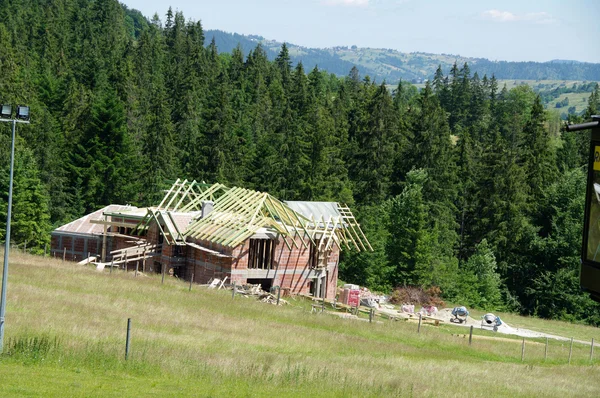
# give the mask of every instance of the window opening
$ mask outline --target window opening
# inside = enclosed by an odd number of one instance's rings
[[[267,239],[249,239],[249,248],[248,269],[273,269],[273,262],[275,245],[273,240]]]

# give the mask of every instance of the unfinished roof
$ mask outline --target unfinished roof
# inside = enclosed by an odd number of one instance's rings
[[[309,219],[320,220],[322,216],[323,218],[328,219],[331,217],[338,217],[341,215],[338,209],[338,204],[335,202],[319,202],[297,201],[285,201],[284,203],[293,210]]]
[[[166,193],[163,199],[155,210],[175,211],[179,212],[200,211],[202,207],[202,203],[209,200],[214,201],[218,195],[229,189],[221,184],[211,184],[201,183],[194,181],[183,180],[177,179],[171,187]]]
[[[305,237],[312,245],[317,246],[315,239],[319,239],[318,246],[319,250],[330,250],[333,245],[360,250],[373,250],[349,208],[334,202],[290,202],[284,203],[266,193],[235,187],[228,190],[215,199],[214,208],[207,216],[192,223],[183,236],[206,240],[229,247],[235,247],[265,228],[279,234],[288,247],[298,246],[294,238],[298,236],[304,238],[299,241],[306,247]]]
[[[215,200],[213,210],[205,217],[193,223],[183,235],[202,240],[206,240],[230,247],[235,247],[253,235],[262,228],[269,228],[278,232],[283,238],[286,244],[290,246],[289,237],[304,236],[312,240],[310,234],[306,228],[310,221],[267,193],[235,187],[228,190]],[[292,238],[292,245],[298,245]],[[303,240],[301,244],[306,245]]]
[[[185,245],[185,238],[183,234],[187,229],[194,219],[200,217],[200,212],[196,211],[192,212],[177,212],[152,209],[148,209],[147,217],[150,219],[155,219],[161,232],[167,241],[168,244],[172,244]]]
[[[236,187],[230,188],[218,183],[213,185],[178,179],[167,192],[158,206],[146,209],[136,229],[140,231],[146,229],[153,219],[157,224],[160,232],[168,244],[184,245],[191,242],[186,238],[208,241],[232,248],[238,246],[247,239],[256,236],[280,236],[288,247],[302,245],[307,248],[311,245],[318,246],[319,250],[330,250],[333,245],[359,250],[373,250],[356,220],[348,207],[334,202],[282,202],[267,193]],[[201,218],[203,202],[212,201],[214,207]]]
[[[55,229],[53,232],[57,233],[72,234],[97,235],[104,233],[104,226],[100,224],[96,224],[92,221],[102,221],[104,218],[104,213],[109,212],[122,212],[126,211],[137,210],[137,207],[126,205],[116,205],[112,204],[78,219]]]

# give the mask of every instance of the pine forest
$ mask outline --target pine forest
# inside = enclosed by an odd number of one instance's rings
[[[393,90],[352,68],[343,79],[317,67],[306,71],[301,63],[293,65],[285,43],[274,61],[270,61],[260,44],[245,55],[239,47],[230,53],[219,53],[214,41],[204,35],[202,24],[171,10],[150,20],[114,0],[0,0],[0,103],[29,104],[33,122],[17,127],[12,241],[42,253],[53,228],[111,203],[144,206],[154,203],[176,177],[265,191],[282,200],[333,201],[352,205],[375,251],[359,253],[343,252],[339,279],[385,293],[398,286],[438,287],[446,300],[484,309],[494,309],[600,325],[600,307],[579,289],[579,266],[589,137],[584,133],[567,133],[558,115],[544,110],[540,97],[526,85],[507,90],[491,75],[472,74],[468,64],[455,64],[446,76],[441,67],[422,90],[401,81]],[[5,122],[0,132],[0,241],[4,240],[9,178],[10,128]],[[571,122],[584,122],[600,112],[599,90],[597,84],[583,116],[570,115]]]

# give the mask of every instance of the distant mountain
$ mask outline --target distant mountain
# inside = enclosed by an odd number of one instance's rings
[[[582,64],[586,62],[584,62],[573,60],[569,60],[555,59],[547,62],[550,62],[548,63],[571,64]]]
[[[292,60],[295,64],[301,61],[306,71],[312,69],[315,65],[339,76],[346,76],[354,65],[358,68],[362,76],[368,75],[379,83],[385,80],[388,84],[396,84],[400,79],[418,83],[432,78],[439,64],[447,75],[455,61],[460,66],[467,62],[473,75],[476,71],[481,78],[486,73],[489,77],[493,74],[499,79],[550,80],[575,80],[600,81],[600,64],[587,63],[565,60],[554,60],[547,62],[522,62],[492,61],[482,58],[463,57],[459,55],[420,53],[422,52],[404,53],[391,49],[383,49],[348,47],[337,47],[321,49],[307,48],[291,43],[287,43]],[[246,55],[261,42],[270,59],[274,59],[279,52],[282,42],[266,39],[261,36],[230,33],[217,30],[207,30],[205,34],[207,43],[211,41],[213,37],[220,52],[230,52],[239,44]]]

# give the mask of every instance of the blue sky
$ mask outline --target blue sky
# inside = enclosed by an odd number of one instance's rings
[[[182,11],[187,20],[201,20],[204,29],[216,29],[244,34],[257,34],[269,39],[284,41],[308,47],[329,47],[339,45],[395,49],[404,52],[419,51],[433,53],[442,53],[509,61],[548,61],[554,59],[565,59],[600,63],[600,1],[596,0],[512,0],[494,1],[456,0],[452,1],[436,0],[249,0],[245,1],[223,0],[121,0],[130,8],[139,9],[147,18],[157,13],[163,21],[170,5],[175,10]]]

